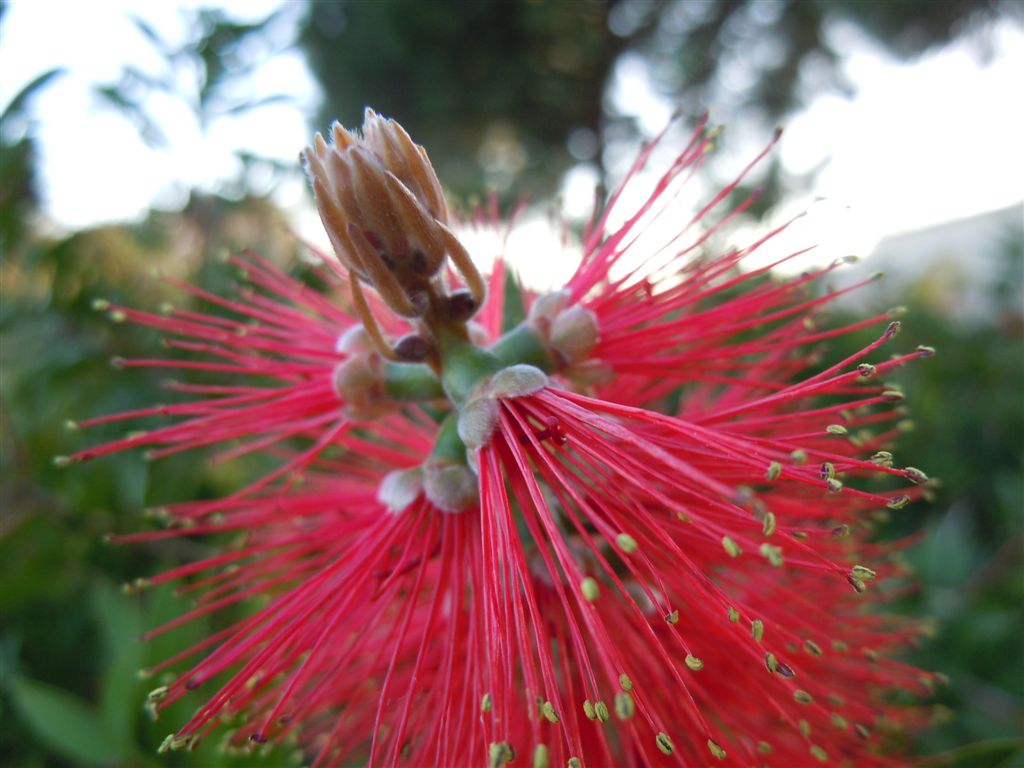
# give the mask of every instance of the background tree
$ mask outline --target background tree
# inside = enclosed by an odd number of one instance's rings
[[[313,2],[300,39],[325,94],[317,122],[322,130],[333,119],[356,125],[366,104],[400,119],[417,141],[429,147],[444,183],[461,195],[479,193],[482,183],[511,195],[548,190],[572,161],[566,142],[575,129],[590,133],[590,154],[597,151],[597,136],[604,118],[602,98],[610,70],[627,41],[612,34],[607,25],[608,4],[601,2],[545,3],[445,0],[396,0],[384,3]]]
[[[893,55],[909,59],[1007,13],[1024,18],[1024,7],[1015,0],[594,0],[560,3],[442,0],[369,3],[325,0],[312,4],[299,40],[325,93],[317,128],[336,118],[352,125],[366,104],[397,118],[430,150],[441,177],[454,192],[465,195],[488,185],[507,201],[551,187],[574,160],[601,160],[600,150],[608,132],[618,137],[639,131],[610,105],[608,91],[614,69],[624,53],[637,54],[648,64],[654,83],[664,97],[695,116],[709,106],[762,135],[823,91],[852,92],[841,70],[844,54],[833,33],[841,23],[849,24]],[[766,179],[761,211],[777,200],[781,189],[777,164]]]

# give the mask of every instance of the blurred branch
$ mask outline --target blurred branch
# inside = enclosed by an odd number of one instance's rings
[[[66,74],[66,70],[62,68],[54,68],[43,73],[28,83],[15,95],[0,114],[0,123],[13,117],[21,115],[29,99],[57,78]]]

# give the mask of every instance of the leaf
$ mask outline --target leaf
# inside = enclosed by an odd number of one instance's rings
[[[14,678],[10,691],[16,707],[31,730],[43,744],[67,759],[92,765],[113,763],[125,759],[126,753],[109,735],[98,712],[76,696],[64,690],[24,678]]]
[[[34,93],[47,85],[51,80],[65,73],[64,68],[54,68],[43,73],[34,79],[20,90],[11,100],[0,115],[0,121],[4,121],[20,112]]]
[[[118,591],[110,584],[100,583],[93,588],[90,594],[95,621],[101,631],[106,651],[106,663],[100,682],[100,711],[105,727],[113,740],[126,752],[133,750],[133,731],[136,719],[142,709],[141,686],[137,674],[142,662],[142,648],[139,638],[142,622],[135,602]]]
[[[505,294],[502,327],[503,332],[510,330],[515,327],[525,319],[525,312],[520,284],[518,279],[510,269],[506,272],[504,290]]]
[[[161,36],[156,32],[155,28],[142,18],[134,13],[127,13],[129,19],[136,28],[150,43],[157,51],[166,57],[169,53],[170,49]]]
[[[268,96],[252,100],[243,101],[228,108],[223,113],[227,115],[238,115],[258,109],[267,106],[284,103],[294,103],[294,98],[286,94],[274,94]]]
[[[1024,755],[1024,740],[1017,738],[1001,738],[970,743],[940,754],[924,756],[919,762],[920,768],[1014,768],[1021,765],[1021,759]]]

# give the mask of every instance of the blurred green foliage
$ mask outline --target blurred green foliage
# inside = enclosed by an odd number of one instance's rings
[[[926,766],[1024,766],[1024,656],[1020,640],[1024,626],[1024,354],[1024,307],[1020,302],[1020,271],[1024,263],[1024,232],[1014,232],[989,243],[979,243],[976,258],[990,258],[1003,266],[990,288],[989,315],[984,323],[960,324],[924,290],[910,285],[898,347],[909,350],[920,344],[936,347],[937,355],[903,367],[895,377],[908,395],[908,417],[913,424],[893,449],[898,464],[919,466],[935,481],[934,498],[893,514],[879,532],[884,537],[913,536],[918,540],[906,555],[915,575],[914,591],[893,605],[897,611],[933,621],[935,633],[909,656],[913,664],[947,674],[951,684],[936,689],[934,703],[938,705],[933,725],[920,735],[915,750],[932,756]],[[874,338],[868,330],[834,341],[829,358],[851,354]],[[923,272],[917,285],[924,286],[929,276]]]
[[[851,93],[852,87],[842,72],[845,42],[836,40],[835,29],[844,25],[891,54],[907,60],[1004,16],[1024,20],[1024,6],[1017,0],[581,0],[572,2],[538,2],[531,0],[390,0],[383,2],[320,1],[311,4],[299,39],[325,95],[316,127],[322,131],[335,118],[347,125],[358,124],[365,105],[399,119],[417,140],[430,148],[432,159],[448,189],[465,199],[488,187],[508,203],[524,195],[548,195],[570,164],[586,160],[604,172],[603,146],[607,141],[640,138],[631,117],[619,114],[607,91],[623,53],[647,65],[655,89],[671,103],[696,116],[706,108],[768,135],[774,126],[823,92]],[[755,212],[764,212],[784,192],[779,166],[771,164],[761,183],[764,194]]]
[[[140,680],[137,672],[209,634],[210,625],[204,619],[143,645],[138,636],[188,609],[185,601],[162,589],[140,597],[121,594],[117,585],[202,554],[203,546],[181,543],[116,547],[103,543],[106,533],[139,530],[145,507],[177,499],[222,496],[238,485],[247,465],[208,468],[196,457],[171,457],[151,466],[137,454],[112,457],[70,470],[54,467],[53,458],[118,435],[124,427],[97,428],[85,433],[69,429],[68,421],[154,404],[170,397],[162,385],[167,371],[119,371],[109,365],[112,356],[157,357],[168,355],[155,333],[115,325],[92,305],[101,298],[153,310],[166,301],[190,301],[160,280],[157,273],[191,280],[219,292],[235,277],[218,255],[247,243],[287,261],[297,251],[280,214],[262,199],[232,200],[195,196],[182,213],[155,213],[139,225],[99,227],[54,240],[23,233],[17,247],[6,250],[0,272],[4,298],[0,310],[0,507],[3,511],[0,541],[0,708],[0,766],[197,766],[290,765],[296,754],[281,748],[270,757],[222,755],[214,739],[194,752],[157,757],[156,750],[165,736],[185,721],[197,701],[179,702],[160,723],[151,723],[142,710],[146,692],[161,682]],[[133,422],[128,429],[150,426]]]

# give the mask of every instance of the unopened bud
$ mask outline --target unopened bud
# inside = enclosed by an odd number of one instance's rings
[[[406,362],[421,362],[427,359],[432,351],[432,346],[428,341],[418,334],[408,334],[397,341],[394,346],[394,352],[401,361]]]
[[[549,341],[552,347],[568,365],[586,359],[598,342],[598,328],[596,316],[578,303],[560,312],[555,318],[550,327]]]
[[[337,124],[332,127],[333,144],[329,145],[319,134],[303,156],[313,186],[317,207],[338,259],[361,279],[374,286],[391,309],[402,316],[418,316],[424,309],[409,300],[408,293],[424,288],[443,266],[451,233],[446,229],[447,210],[438,179],[424,151],[414,144],[400,125],[366,110],[362,136]]]
[[[477,478],[473,471],[465,464],[448,462],[443,460],[429,459],[423,466],[423,489],[426,496],[436,508],[445,513],[454,514],[475,507],[479,501],[479,494]]]
[[[393,513],[397,513],[404,509],[416,499],[423,490],[423,475],[422,468],[417,467],[406,470],[396,470],[385,475],[378,489],[377,498]]]
[[[467,290],[459,290],[454,292],[446,297],[447,307],[447,312],[449,319],[457,321],[466,321],[470,319],[478,308],[472,293]]]

